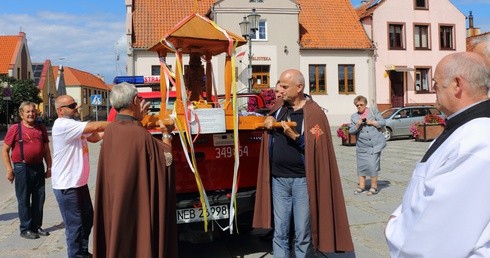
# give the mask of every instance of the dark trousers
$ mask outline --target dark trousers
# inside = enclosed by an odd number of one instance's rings
[[[45,200],[45,176],[43,163],[36,164],[14,163],[15,189],[18,205],[18,212],[20,223],[20,229],[21,233],[30,230],[34,231],[42,226],[43,214],[43,208]]]
[[[87,185],[80,187],[60,190],[56,189],[53,190],[58,203],[65,226],[65,231],[67,246],[68,257],[71,258],[84,253],[88,252],[89,235],[90,235],[93,224],[93,217],[94,213],[89,190]]]

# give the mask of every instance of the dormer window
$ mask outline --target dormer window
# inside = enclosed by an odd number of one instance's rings
[[[414,5],[415,9],[420,9],[427,10],[428,8],[428,1],[430,0],[414,0]]]

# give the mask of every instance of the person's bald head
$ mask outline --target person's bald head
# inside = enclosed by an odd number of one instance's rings
[[[441,60],[436,67],[434,75],[434,89],[436,93],[436,107],[448,115],[450,115],[467,106],[488,98],[487,95],[490,70],[481,56],[475,53],[469,52],[461,52],[448,55]]]
[[[475,45],[473,52],[478,54],[483,57],[487,65],[490,66],[490,34],[487,34],[487,35],[476,38],[471,42]]]

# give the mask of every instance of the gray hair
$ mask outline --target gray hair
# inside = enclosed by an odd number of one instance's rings
[[[483,52],[480,54],[483,54],[487,59],[490,58],[490,34],[487,34],[485,35],[473,38],[471,41],[475,48],[476,47],[479,45],[481,45],[483,49]]]
[[[129,107],[132,103],[133,102],[133,98],[137,95],[138,91],[134,85],[126,82],[123,82],[113,86],[110,96],[110,101],[113,107],[118,111],[121,109]]]
[[[444,83],[444,87],[447,87],[451,80],[458,76],[462,77],[469,82],[470,86],[470,94],[474,96],[474,95],[478,95],[480,91],[486,93],[488,92],[490,71],[489,67],[485,63],[482,57],[474,53],[468,52],[462,52],[458,53],[455,53],[445,57],[448,58],[446,66],[446,79]]]
[[[490,41],[490,34],[485,34],[487,35],[478,36],[472,39],[471,42],[474,46],[475,45],[482,42],[489,41]]]
[[[363,103],[367,105],[368,103],[367,98],[361,95],[357,95],[359,96],[355,97],[354,102],[353,100],[355,106],[357,103],[358,102],[360,101],[365,102]]]
[[[23,109],[26,106],[32,106],[35,111],[36,107],[36,104],[32,102],[26,101],[25,101],[21,103],[18,110],[20,116],[22,115]]]

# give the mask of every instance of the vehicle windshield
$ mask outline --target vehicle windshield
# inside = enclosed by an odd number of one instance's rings
[[[384,120],[385,119],[386,119],[390,117],[400,109],[397,108],[390,108],[392,109],[388,109],[382,112],[381,114]]]
[[[145,98],[146,103],[147,102],[150,102],[149,111],[148,115],[158,115],[160,110],[161,104],[161,99],[159,98]],[[169,101],[166,106],[167,110],[173,110],[173,106],[175,101],[175,98],[169,98]]]

